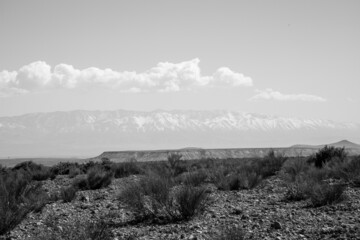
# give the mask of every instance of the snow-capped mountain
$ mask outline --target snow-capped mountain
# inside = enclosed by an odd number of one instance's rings
[[[160,110],[149,112],[119,110],[115,111],[80,111],[41,113],[34,113],[11,117],[0,117],[0,151],[8,155],[15,151],[20,155],[24,152],[48,152],[54,155],[79,154],[82,150],[84,155],[89,152],[109,150],[175,148],[192,146],[197,147],[232,147],[287,146],[301,142],[312,140],[316,144],[316,140],[327,142],[344,138],[351,139],[359,135],[360,125],[353,123],[341,123],[328,120],[302,119],[281,117],[231,111],[166,111]]]

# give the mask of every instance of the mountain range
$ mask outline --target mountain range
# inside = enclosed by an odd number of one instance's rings
[[[93,156],[105,151],[144,149],[168,149],[190,147],[215,148],[277,147],[289,146],[298,143],[316,144],[344,139],[349,139],[359,142],[360,124],[354,123],[345,123],[326,120],[283,117],[223,110],[211,111],[175,110],[171,111],[159,110],[149,112],[120,110],[112,111],[94,111],[76,110],[78,111],[41,113],[32,113],[19,116],[0,117],[0,157],[13,156]]]

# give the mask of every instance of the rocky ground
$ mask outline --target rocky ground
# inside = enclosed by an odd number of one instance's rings
[[[116,238],[120,240],[132,235],[136,239],[213,239],[216,234],[232,224],[244,229],[247,239],[360,239],[360,188],[346,187],[346,200],[337,204],[317,208],[309,207],[308,201],[290,202],[284,201],[285,187],[280,177],[275,176],[266,180],[259,186],[252,190],[230,191],[226,192],[217,190],[214,185],[208,184],[211,200],[205,212],[189,221],[170,224],[157,225],[146,223],[141,223],[133,225],[125,225],[117,224],[112,230]],[[26,219],[10,233],[14,239],[25,239],[29,236],[38,234],[44,227],[44,223],[49,216],[58,218],[64,222],[73,223],[82,219],[96,219],[102,216],[111,214],[114,223],[121,223],[131,220],[131,214],[121,206],[116,198],[118,194],[128,181],[132,181],[138,176],[131,176],[127,178],[115,179],[110,186],[104,189],[78,192],[75,200],[70,203],[64,203],[60,200],[56,202],[49,204],[39,213],[30,213]],[[65,176],[58,176],[54,181],[46,180],[43,187],[49,192],[56,192],[63,186],[70,185],[72,180]]]

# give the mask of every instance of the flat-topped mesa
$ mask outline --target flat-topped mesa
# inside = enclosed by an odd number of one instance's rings
[[[92,160],[101,160],[102,158],[106,158],[112,161],[117,162],[124,162],[129,160],[134,159],[141,162],[154,161],[162,161],[167,160],[168,155],[172,153],[181,154],[182,156],[182,160],[214,159],[224,159],[245,158],[249,158],[264,157],[270,150],[274,150],[276,154],[282,154],[289,157],[304,156],[308,156],[316,152],[316,149],[311,148],[307,149],[283,148],[242,148],[220,149],[208,149],[186,148],[188,149],[168,150],[159,150],[137,151],[107,151],[96,157]]]

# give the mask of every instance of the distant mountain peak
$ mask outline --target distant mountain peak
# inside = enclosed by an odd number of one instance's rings
[[[334,143],[328,145],[331,146],[338,147],[353,148],[360,148],[360,145],[349,141],[347,140],[341,140],[341,141]]]
[[[292,148],[322,148],[325,146],[339,147],[341,148],[343,147],[347,149],[360,149],[360,145],[347,140],[341,140],[341,141],[333,143],[328,144],[316,145],[302,145],[300,144],[296,145],[290,147]]]

